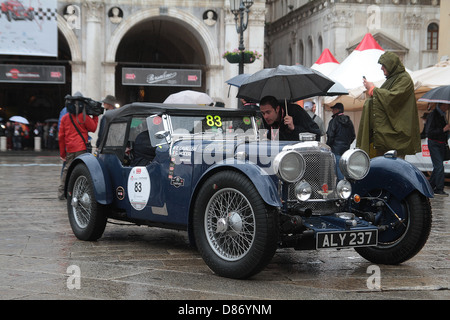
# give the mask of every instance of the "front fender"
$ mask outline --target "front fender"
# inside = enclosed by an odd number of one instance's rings
[[[68,182],[71,174],[76,165],[82,163],[88,168],[93,182],[95,198],[98,203],[105,205],[112,203],[113,197],[111,190],[111,183],[108,175],[103,174],[107,171],[105,170],[102,165],[94,155],[90,153],[85,153],[75,158],[68,169],[67,175],[65,183],[65,193],[67,192]]]
[[[240,172],[247,176],[255,186],[262,198],[268,205],[276,207],[283,206],[278,196],[278,192],[276,184],[269,174],[268,174],[260,167],[255,164],[234,159],[227,159],[218,163],[217,163],[209,168],[203,175],[195,187],[196,190],[200,186],[201,182],[211,175],[215,172],[227,169],[235,170]]]
[[[400,158],[387,158],[383,156],[371,159],[369,174],[363,179],[354,183],[353,192],[362,195],[367,194],[370,190],[379,189],[385,189],[400,199],[404,198],[413,191],[417,190],[425,196],[429,198],[434,198],[434,193],[428,181],[422,172],[412,164]]]

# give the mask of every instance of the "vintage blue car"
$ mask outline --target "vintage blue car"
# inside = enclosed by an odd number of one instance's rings
[[[394,152],[370,160],[366,153],[358,149],[349,150],[342,156],[339,165],[346,178],[337,182],[335,171],[335,158],[328,146],[317,141],[308,133],[300,134],[299,141],[271,141],[267,140],[257,111],[186,105],[172,105],[145,103],[133,103],[106,113],[106,125],[97,156],[87,153],[77,158],[69,168],[66,184],[68,215],[74,234],[81,240],[96,240],[102,236],[108,219],[117,219],[143,225],[186,230],[193,245],[197,247],[206,264],[218,275],[233,278],[247,278],[261,271],[270,261],[278,248],[289,247],[302,250],[353,247],[362,256],[372,262],[383,264],[397,264],[411,258],[421,250],[429,236],[432,212],[429,199],[433,193],[424,175],[408,162],[396,157]]]

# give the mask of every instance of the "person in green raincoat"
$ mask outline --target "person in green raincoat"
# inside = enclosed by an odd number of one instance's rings
[[[400,157],[410,154],[414,154],[421,151],[421,144],[418,112],[416,102],[413,82],[410,76],[406,71],[398,56],[392,52],[386,52],[380,56],[378,62],[387,79],[380,88],[376,88],[373,83],[363,79],[363,83],[370,97],[365,101],[358,132],[356,146],[367,152],[371,158],[382,155],[387,151],[395,149]]]

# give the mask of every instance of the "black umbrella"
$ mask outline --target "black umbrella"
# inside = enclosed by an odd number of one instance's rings
[[[338,82],[335,82],[335,83],[327,92],[326,96],[332,96],[343,95],[347,95],[349,94],[348,90],[343,87],[343,85]]]
[[[432,103],[439,103],[450,104],[450,85],[446,85],[448,86],[441,86],[433,89],[424,94],[418,101]]]
[[[226,81],[226,83],[233,86],[240,87],[242,84],[244,82],[252,75],[245,73],[244,74],[240,74]]]
[[[314,96],[324,96],[334,83],[333,81],[319,72],[310,68],[305,67],[301,65],[288,66],[284,65],[279,65],[278,67],[265,69],[259,71],[250,76],[240,87],[238,92],[237,97],[252,101],[259,101],[266,96],[272,96],[281,101],[296,101]]]

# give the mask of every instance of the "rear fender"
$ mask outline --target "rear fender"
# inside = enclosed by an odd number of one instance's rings
[[[88,168],[93,182],[95,198],[98,203],[105,205],[112,203],[113,197],[111,190],[111,183],[108,175],[104,175],[105,170],[102,165],[94,155],[90,153],[85,153],[75,158],[68,169],[65,185],[65,194],[67,193],[68,183],[71,174],[73,170],[78,164],[82,163]]]
[[[367,194],[370,190],[379,189],[384,189],[388,191],[399,199],[403,199],[413,191],[417,190],[425,196],[429,198],[433,198],[434,194],[429,182],[421,171],[413,165],[406,161],[400,158],[387,158],[383,156],[371,159],[369,174],[363,179],[354,183],[353,188],[353,192],[362,195]]]

